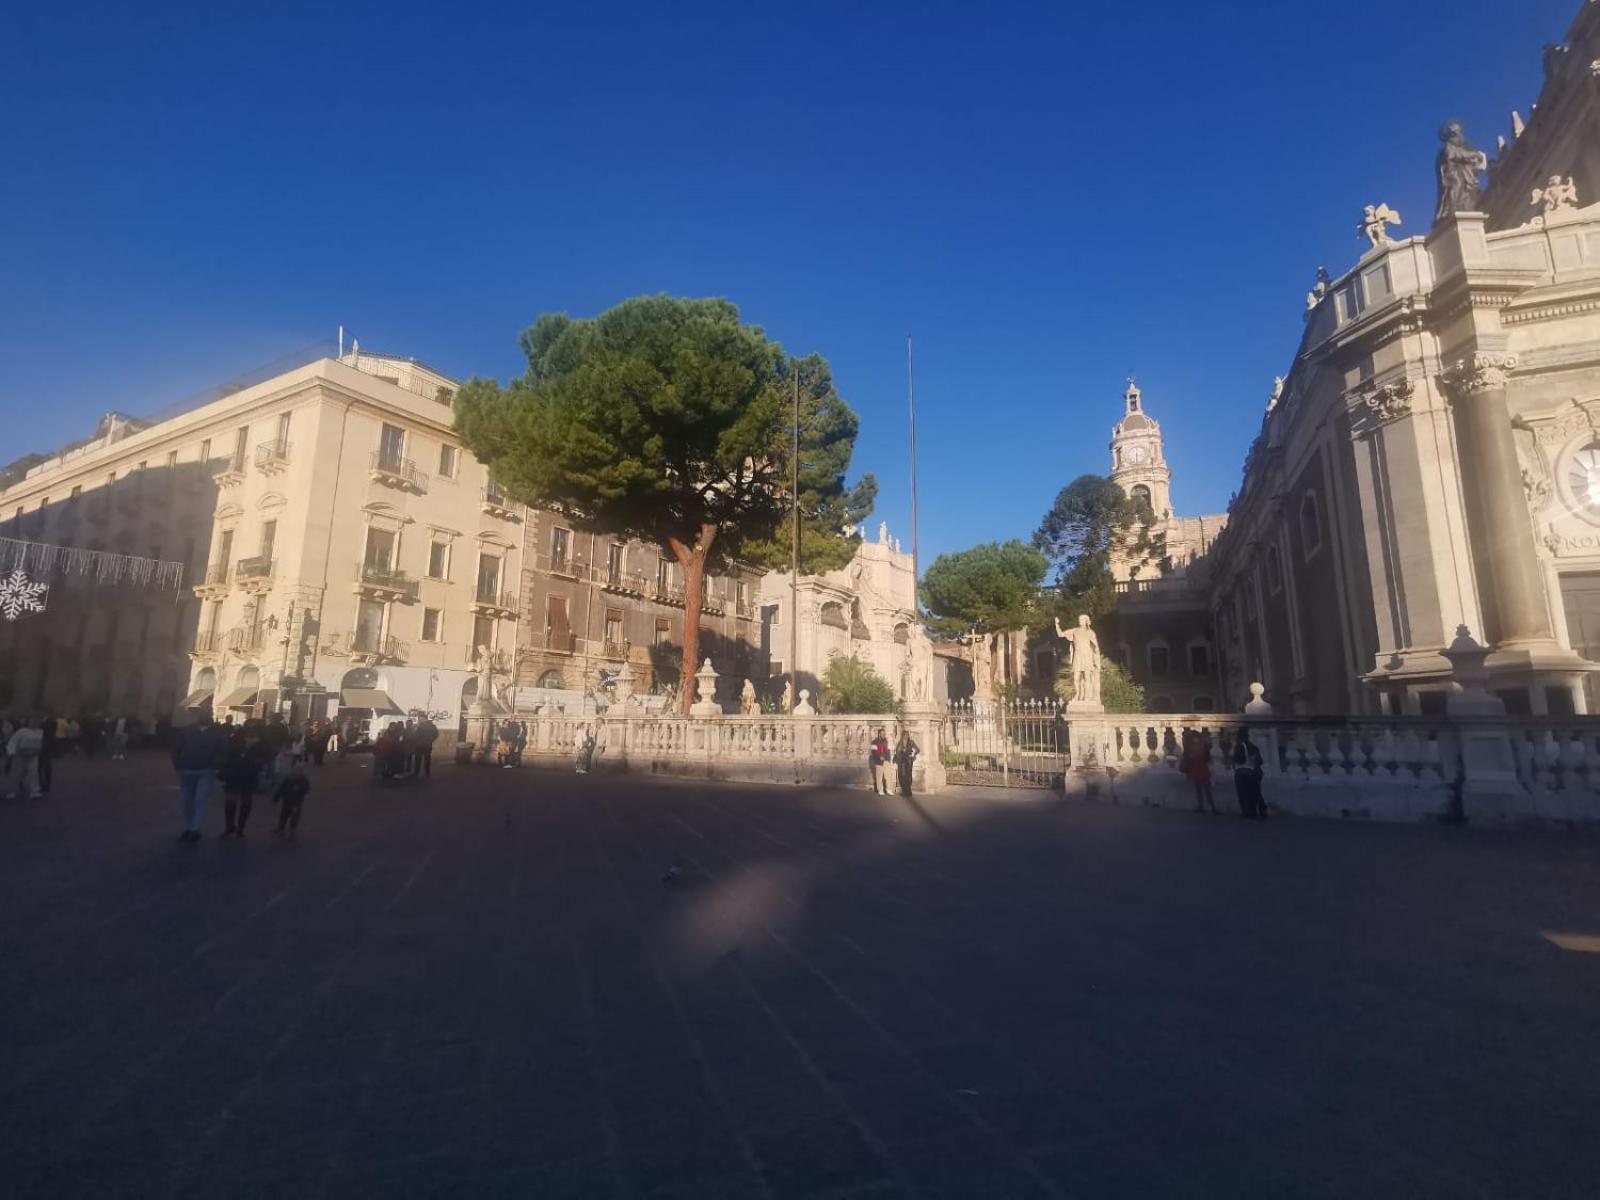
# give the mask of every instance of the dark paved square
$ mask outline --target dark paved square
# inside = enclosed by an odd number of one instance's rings
[[[178,848],[175,787],[159,757],[63,764],[54,797],[0,806],[0,1194],[21,1196],[1014,1197],[1594,1197],[1600,1188],[1600,954],[1558,948],[1544,933],[1600,934],[1600,838],[1234,819],[1074,806],[1030,794],[960,794],[908,802],[873,795],[443,766],[429,785],[375,787],[354,763],[318,772],[298,842],[278,842],[260,802],[247,840]]]

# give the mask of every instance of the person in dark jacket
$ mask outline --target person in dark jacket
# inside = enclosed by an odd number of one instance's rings
[[[212,778],[222,756],[223,743],[209,712],[204,712],[194,725],[176,731],[170,760],[178,774],[184,825],[179,841],[192,845],[200,841],[204,818],[204,810]]]
[[[225,829],[221,837],[243,837],[248,819],[253,807],[253,798],[261,778],[263,762],[259,753],[243,731],[237,731],[229,739],[218,774],[224,791]]]
[[[38,777],[41,793],[47,795],[51,790],[53,775],[53,764],[60,747],[60,723],[56,715],[52,714],[46,717],[41,727],[42,743],[38,758]]]
[[[294,836],[297,830],[304,801],[311,787],[303,765],[297,763],[278,785],[273,794],[273,801],[281,806],[276,831],[279,836]]]
[[[1258,747],[1250,740],[1248,730],[1241,728],[1235,741],[1232,755],[1235,783],[1241,815],[1245,819],[1266,820],[1267,814],[1262,788],[1263,758]]]
[[[914,763],[920,752],[920,748],[911,736],[908,730],[902,730],[896,745],[894,753],[898,784],[903,795],[909,799],[913,794]]]

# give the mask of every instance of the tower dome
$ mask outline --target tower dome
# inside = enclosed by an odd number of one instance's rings
[[[1157,519],[1170,517],[1170,469],[1165,460],[1160,426],[1145,410],[1142,393],[1134,379],[1130,377],[1124,396],[1125,413],[1114,427],[1110,446],[1112,459],[1111,477],[1130,497],[1144,500]]]

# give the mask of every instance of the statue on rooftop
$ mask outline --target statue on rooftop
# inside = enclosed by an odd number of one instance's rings
[[[1578,201],[1577,189],[1571,176],[1564,179],[1559,174],[1550,177],[1545,187],[1533,190],[1531,204],[1542,204],[1545,215],[1558,211],[1577,207]]]
[[[1363,219],[1358,228],[1369,240],[1373,248],[1391,244],[1388,228],[1390,224],[1398,226],[1402,221],[1401,216],[1386,203],[1378,205],[1366,205]]]
[[[1440,129],[1441,146],[1436,159],[1438,197],[1435,224],[1458,212],[1477,212],[1481,209],[1482,191],[1478,176],[1488,168],[1487,156],[1467,140],[1460,122],[1452,120]]]

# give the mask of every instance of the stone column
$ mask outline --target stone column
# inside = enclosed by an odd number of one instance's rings
[[[1487,591],[1485,608],[1489,643],[1497,649],[1510,645],[1553,642],[1554,636],[1548,613],[1511,426],[1506,394],[1507,375],[1517,365],[1515,355],[1474,351],[1441,374],[1441,382],[1452,399],[1459,433],[1466,452],[1462,461],[1466,493],[1473,498],[1469,518],[1473,555],[1481,586]]]

